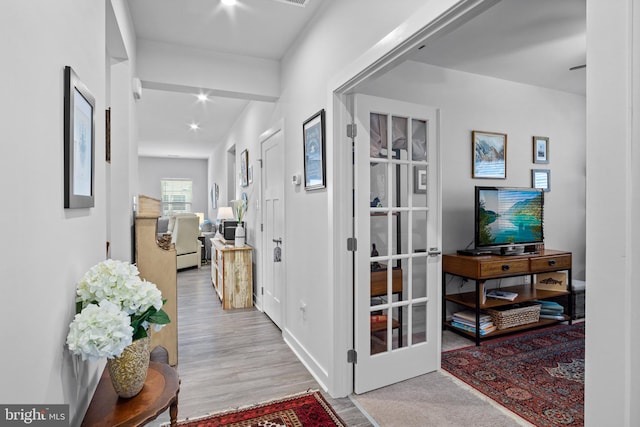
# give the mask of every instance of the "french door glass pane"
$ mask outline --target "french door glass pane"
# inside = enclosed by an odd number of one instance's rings
[[[412,265],[411,278],[412,279],[411,283],[412,295],[411,294],[412,299],[426,297],[426,278],[427,260],[426,256],[414,256],[411,260]]]
[[[426,139],[427,131],[427,122],[423,120],[412,119],[412,160],[417,161],[427,161],[427,143]]]
[[[412,213],[412,223],[411,225],[412,237],[411,241],[412,247],[411,253],[418,253],[427,251],[427,225],[428,211],[422,211],[414,210]]]
[[[390,205],[388,193],[388,163],[381,163],[371,162],[370,167],[370,207],[375,208],[389,207]]]
[[[423,342],[425,342],[427,338],[426,333],[426,322],[427,308],[426,303],[412,304],[412,324],[411,322],[412,329],[412,344],[417,344]]]
[[[370,113],[370,158],[386,158],[388,154],[387,143],[387,115],[384,114]]]

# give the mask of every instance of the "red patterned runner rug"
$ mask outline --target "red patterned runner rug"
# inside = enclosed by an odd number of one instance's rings
[[[197,427],[280,427],[345,427],[344,423],[318,391],[303,393],[277,400],[264,403],[249,407],[232,410],[199,418],[179,422],[178,426]]]
[[[539,427],[567,426],[571,427],[584,426],[584,323],[577,323],[573,325],[563,325],[518,335],[483,342],[480,347],[469,347],[442,353],[442,368],[521,417]]]

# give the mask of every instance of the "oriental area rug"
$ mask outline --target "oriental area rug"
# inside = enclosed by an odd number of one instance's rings
[[[345,427],[344,423],[318,391],[312,391],[252,406],[179,422],[178,426],[195,427],[300,427]]]
[[[467,347],[442,353],[442,368],[522,418],[539,427],[567,426],[571,427],[584,426],[584,341],[585,335],[584,322],[571,325],[562,325],[522,334],[483,342],[481,346]]]

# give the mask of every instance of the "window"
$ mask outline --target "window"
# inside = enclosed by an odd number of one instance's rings
[[[177,213],[188,213],[192,211],[192,181],[187,179],[163,179],[161,182],[161,190],[162,212],[162,216],[170,216]]]

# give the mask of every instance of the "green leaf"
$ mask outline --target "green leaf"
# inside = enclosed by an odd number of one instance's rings
[[[161,310],[156,312],[156,313],[151,314],[147,319],[149,323],[158,324],[166,324],[170,323],[170,319],[166,312],[164,312],[161,308]]]
[[[132,340],[134,341],[138,339],[144,338],[148,336],[146,331],[144,328],[140,327],[135,330],[133,336],[132,335]]]

